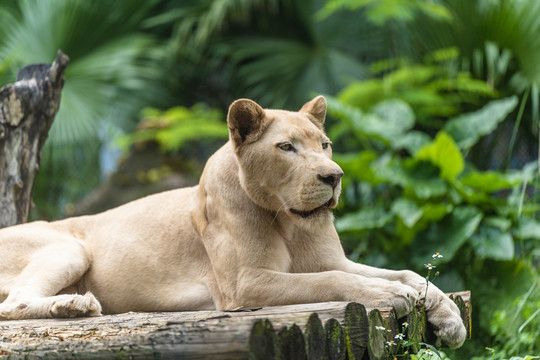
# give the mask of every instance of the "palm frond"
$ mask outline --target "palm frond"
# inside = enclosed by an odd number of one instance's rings
[[[152,81],[162,76],[159,67],[159,53],[155,50],[156,44],[147,34],[137,33],[140,21],[147,13],[148,8],[154,5],[156,1],[109,1],[53,0],[47,1],[21,0],[18,11],[5,10],[1,13],[2,18],[9,22],[10,30],[0,43],[0,58],[4,59],[3,66],[9,68],[11,72],[25,65],[33,63],[49,63],[59,48],[71,57],[71,62],[66,72],[66,82],[58,115],[51,131],[50,141],[53,145],[70,142],[76,143],[96,137],[99,124],[110,110],[120,106],[127,110],[123,115],[117,114],[115,121],[125,125],[140,107],[135,92],[143,93]]]

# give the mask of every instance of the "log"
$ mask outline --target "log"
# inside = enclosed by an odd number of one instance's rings
[[[320,303],[269,307],[250,311],[234,312],[207,311],[156,313],[129,313],[92,318],[24,320],[0,322],[0,355],[6,355],[7,359],[36,358],[66,359],[75,357],[89,359],[120,357],[143,359],[149,358],[216,359],[334,359],[383,359],[386,350],[385,341],[392,338],[402,327],[395,317],[392,308],[376,309],[365,309],[361,304],[342,302]],[[470,294],[453,296],[462,300],[470,313]],[[414,321],[424,321],[414,329],[426,330],[425,317],[417,316]],[[375,326],[383,326],[388,330],[383,335]]]
[[[31,194],[35,178],[39,169],[42,150],[60,103],[60,97],[64,82],[64,72],[69,62],[69,58],[60,51],[52,65],[42,64],[26,66],[19,71],[17,81],[13,84],[8,84],[0,89],[0,228],[26,222],[31,208]]]

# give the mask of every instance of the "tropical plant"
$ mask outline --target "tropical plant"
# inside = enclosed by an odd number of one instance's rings
[[[323,6],[323,0],[297,0],[289,1],[267,0],[252,1],[238,0],[227,0],[215,1],[170,2],[169,13],[158,17],[150,24],[174,23],[176,29],[174,38],[177,54],[188,67],[180,70],[190,69],[197,64],[202,65],[202,71],[211,69],[210,74],[203,79],[199,78],[196,71],[186,75],[196,82],[204,81],[207,94],[215,88],[233,97],[252,97],[265,106],[293,108],[300,107],[313,92],[335,93],[351,80],[365,78],[369,72],[365,65],[372,59],[388,58],[384,40],[384,30],[364,20],[361,12],[340,14],[320,21],[314,18],[315,12]],[[225,105],[232,100],[215,93],[216,98],[223,98]]]
[[[13,83],[17,71],[24,65],[39,63],[50,63],[59,49],[67,54],[71,61],[65,73],[66,80],[62,95],[61,106],[49,135],[49,139],[43,154],[42,173],[37,179],[35,200],[38,205],[52,202],[57,210],[52,213],[58,215],[58,205],[72,199],[75,194],[79,196],[96,184],[100,180],[99,155],[101,150],[99,144],[108,138],[108,130],[132,129],[138,118],[137,114],[144,104],[161,95],[157,83],[163,76],[160,66],[162,55],[152,36],[140,32],[141,22],[159,1],[114,1],[54,0],[46,1],[22,0],[18,2],[0,1],[0,17],[2,24],[0,31],[0,80]],[[73,167],[74,160],[81,166]]]
[[[513,154],[516,144],[520,143],[533,153],[538,141],[540,118],[540,98],[538,88],[540,84],[540,40],[537,35],[540,30],[540,3],[520,0],[495,1],[443,0],[434,1],[416,0],[329,0],[321,11],[322,14],[333,14],[345,9],[366,9],[366,18],[375,23],[383,24],[389,35],[394,58],[407,58],[413,64],[425,64],[433,54],[445,49],[453,49],[456,56],[445,64],[449,70],[467,72],[475,78],[483,80],[490,87],[503,96],[515,94],[520,95],[522,103],[518,114],[509,118],[506,125],[500,127],[491,135],[483,139],[472,154],[476,163],[488,156],[492,158],[491,166],[500,168],[521,167],[525,161],[514,159]],[[506,150],[499,145],[502,141],[510,144]]]
[[[212,109],[203,104],[197,104],[192,107],[188,108],[181,106],[177,106],[164,111],[153,108],[148,108],[143,111],[143,118],[137,127],[136,131],[119,139],[119,145],[124,149],[142,142],[156,142],[159,146],[161,151],[165,153],[174,154],[185,148],[189,144],[197,146],[201,150],[206,147],[212,148],[202,151],[207,158],[216,147],[211,145],[218,139],[222,144],[228,137],[228,129],[222,112],[216,109]]]
[[[436,2],[421,0],[328,0],[323,9],[319,12],[318,17],[323,18],[343,9],[352,10],[356,10],[362,8],[366,8],[366,16],[368,20],[376,24],[381,25],[392,20],[413,21],[418,13],[422,13],[437,20],[451,20],[451,15],[447,8]]]
[[[329,130],[336,144],[346,144],[336,148],[335,158],[345,171],[343,204],[336,225],[351,257],[377,266],[420,269],[424,259],[437,250],[445,255],[442,264],[446,268],[439,280],[439,285],[448,291],[470,288],[475,289],[475,297],[482,298],[483,304],[476,309],[481,330],[476,332],[479,340],[489,344],[489,320],[493,311],[513,302],[539,275],[532,265],[536,256],[535,245],[540,239],[539,205],[531,198],[539,185],[538,166],[535,161],[519,170],[502,172],[492,170],[480,171],[468,160],[466,154],[482,138],[491,134],[519,104],[516,96],[491,101],[476,111],[449,117],[440,123],[440,131],[423,132],[416,121],[416,110],[403,100],[379,97],[380,101],[366,110],[362,109],[362,99],[352,96],[353,92],[361,93],[362,83],[356,83],[345,89],[337,98],[329,97],[329,114],[337,120]],[[454,97],[447,93],[446,104],[452,104]],[[445,97],[439,99],[444,109]]]
[[[540,354],[540,322],[538,318],[540,315],[540,281],[536,280],[526,292],[515,300],[510,306],[497,310],[493,315],[491,319],[490,332],[495,339],[493,350],[499,357],[509,358],[517,354]]]

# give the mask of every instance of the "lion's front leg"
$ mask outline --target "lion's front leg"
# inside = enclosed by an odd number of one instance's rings
[[[247,308],[265,306],[334,301],[352,301],[361,303],[368,307],[374,308],[387,307],[393,307],[399,315],[403,316],[412,311],[418,299],[418,294],[412,287],[396,282],[379,279],[375,280],[363,276],[337,271],[326,271],[314,273],[288,273],[256,268],[242,269],[236,292],[235,307],[243,307]]]
[[[424,299],[424,305],[427,312],[428,320],[435,328],[435,334],[441,338],[445,344],[453,348],[461,346],[466,338],[466,330],[461,318],[460,312],[456,304],[438,288],[430,282],[428,286],[425,278],[411,271],[405,270],[398,271],[382,269],[360,264],[348,260],[343,265],[343,270],[355,274],[397,282],[408,285],[416,290],[419,295],[419,299]]]

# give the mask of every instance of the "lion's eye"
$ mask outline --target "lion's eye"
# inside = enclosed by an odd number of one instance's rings
[[[330,144],[330,142],[323,142],[322,144],[322,148],[325,150],[329,148]]]
[[[279,149],[283,150],[284,151],[294,151],[295,148],[294,147],[290,142],[285,142],[277,145]]]

